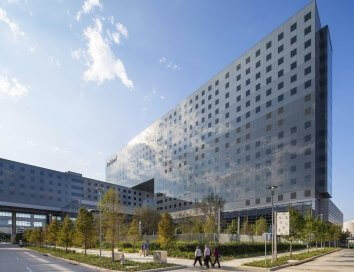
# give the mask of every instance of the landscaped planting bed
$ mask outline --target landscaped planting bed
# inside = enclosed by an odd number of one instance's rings
[[[42,247],[35,247],[31,246],[30,249],[43,253],[62,258],[98,267],[112,270],[123,271],[136,271],[152,269],[170,267],[176,265],[170,264],[161,264],[150,262],[143,263],[126,260],[124,264],[122,264],[118,261],[112,262],[111,258],[105,257],[101,257],[94,255],[85,255],[81,253],[76,253],[72,251],[65,253],[65,250]]]
[[[224,260],[236,258],[243,258],[247,257],[260,256],[264,254],[264,243],[255,243],[235,242],[231,242],[218,245],[219,251],[223,259]],[[203,249],[205,244],[196,241],[192,242],[176,241],[168,250],[168,257],[177,257],[181,258],[194,259],[194,251],[198,245]],[[135,250],[140,248],[140,244],[135,244],[133,247],[133,244],[128,242],[124,242],[117,245],[120,251],[127,252]],[[285,243],[278,243],[278,252],[289,252],[289,244]],[[162,250],[159,244],[155,242],[150,242],[150,250]],[[305,245],[301,244],[293,244],[293,250],[300,250],[305,248]],[[267,245],[267,250],[269,253],[271,249],[271,245],[269,242]],[[208,243],[209,246],[213,246],[213,243]]]

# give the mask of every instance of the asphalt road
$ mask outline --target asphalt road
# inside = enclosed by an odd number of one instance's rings
[[[57,271],[67,271],[84,272],[98,271],[91,269],[87,268],[64,261],[35,252],[25,248],[21,248],[17,246],[9,244],[0,244],[0,272],[44,272],[48,271],[52,272]]]
[[[354,249],[342,249],[341,251],[326,255],[315,260],[310,262],[305,263],[301,265],[285,268],[277,271],[288,272],[302,272],[306,271],[307,272],[311,271],[326,272],[354,272]]]

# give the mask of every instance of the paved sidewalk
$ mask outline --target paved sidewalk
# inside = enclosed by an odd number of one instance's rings
[[[310,262],[309,262],[295,266],[284,268],[278,271],[291,272],[304,272],[308,271],[325,272],[354,272],[354,249],[342,249],[342,250],[320,257]]]
[[[241,258],[225,261],[221,260],[221,266],[231,268],[239,268],[245,263],[257,260],[264,260],[264,255],[262,256],[245,258]],[[139,262],[153,262],[153,256],[151,255],[146,257],[142,256],[138,253],[124,253],[126,259]],[[172,263],[174,264],[181,265],[189,267],[193,267],[193,260],[178,258],[168,257],[167,259],[168,263]],[[87,254],[99,255],[99,249],[88,249]],[[111,251],[106,249],[102,250],[102,256],[111,257]],[[72,247],[69,249],[84,253],[84,250],[80,248],[75,248]],[[294,254],[308,251],[307,250],[293,251]],[[289,254],[288,252],[284,253],[279,253],[278,256],[283,256]],[[268,259],[272,255],[267,255]],[[310,249],[313,250],[315,249]]]

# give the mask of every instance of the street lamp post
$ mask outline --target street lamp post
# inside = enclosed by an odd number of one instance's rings
[[[276,256],[275,254],[276,250],[275,246],[276,248],[275,242],[276,244],[276,232],[274,228],[275,226],[274,209],[274,200],[275,188],[276,190],[277,186],[271,186],[267,188],[269,189],[267,190],[271,190],[271,195],[272,219],[272,224],[271,228],[272,232],[272,261],[274,261],[276,260]]]

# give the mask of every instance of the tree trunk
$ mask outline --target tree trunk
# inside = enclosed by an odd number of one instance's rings
[[[112,246],[111,249],[112,257],[112,261],[116,260],[114,258],[114,246]]]
[[[292,241],[290,241],[290,260],[292,257]]]
[[[67,246],[66,244],[65,248],[66,254],[68,253]]]

